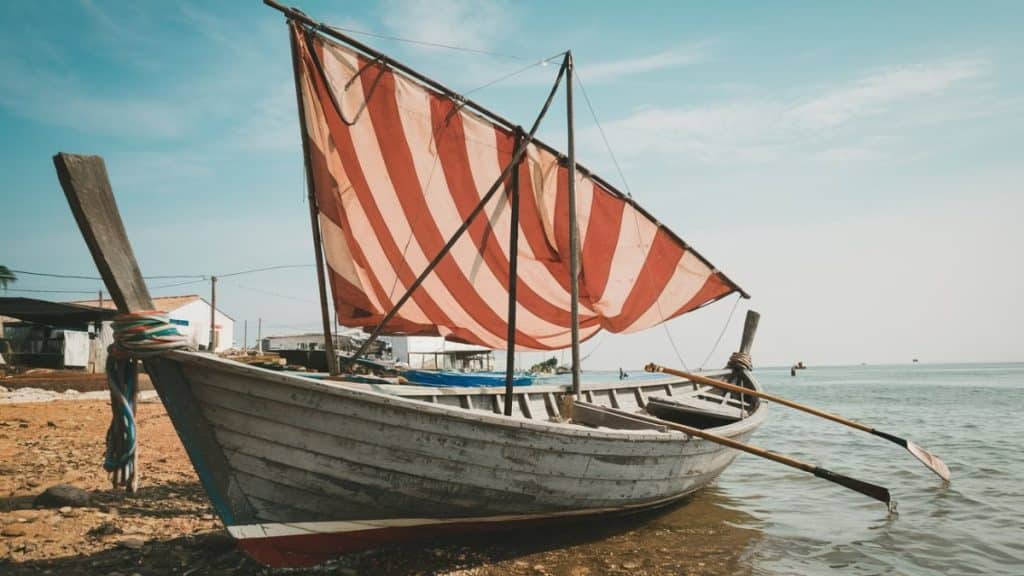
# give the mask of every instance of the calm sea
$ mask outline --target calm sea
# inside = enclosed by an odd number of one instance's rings
[[[707,495],[708,504],[739,515],[727,515],[729,525],[741,528],[750,535],[739,563],[755,574],[1024,574],[1024,364],[918,365],[811,368],[791,377],[788,370],[759,370],[755,374],[767,391],[831,411],[913,440],[939,456],[950,466],[953,481],[948,486],[895,444],[780,406],[771,406],[769,420],[756,436],[754,443],[889,488],[898,501],[898,515],[890,516],[883,505],[806,474],[746,455],[740,457]]]
[[[755,374],[767,391],[842,415],[914,441],[941,457],[951,468],[952,484],[945,484],[898,445],[785,407],[771,405],[767,422],[755,436],[752,443],[854,477],[888,487],[898,502],[898,514],[890,515],[883,504],[802,472],[744,454],[716,482],[678,507],[644,521],[585,536],[586,542],[572,546],[570,556],[556,567],[572,574],[572,566],[590,563],[591,573],[603,573],[626,559],[641,572],[651,574],[689,573],[778,575],[861,574],[949,575],[953,574],[1024,575],[1024,369],[1024,364],[917,365],[809,368],[791,377],[788,369],[758,369]]]

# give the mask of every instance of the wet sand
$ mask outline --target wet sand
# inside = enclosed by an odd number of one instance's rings
[[[103,440],[110,416],[109,402],[61,400],[47,403],[0,405],[0,551],[0,574],[273,574],[238,551],[211,509],[163,407],[157,401],[139,405],[140,491],[132,496],[111,489],[102,468]],[[543,574],[580,576],[594,574],[749,574],[749,555],[761,536],[757,530],[742,526],[750,519],[728,507],[724,496],[713,487],[672,508],[632,517],[556,526],[549,529],[440,540],[349,555],[327,566],[335,574]],[[62,482],[90,491],[92,504],[82,508],[34,509],[32,500],[47,487]],[[287,574],[324,573],[324,567]]]

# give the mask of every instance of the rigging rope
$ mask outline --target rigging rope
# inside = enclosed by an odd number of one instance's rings
[[[423,40],[411,39],[348,28],[336,26],[326,25],[327,28],[337,31],[395,41],[413,44],[428,46],[469,53],[492,56],[514,60],[524,60],[527,58],[510,54],[495,52],[482,49],[478,49],[446,44]]]
[[[725,333],[738,306],[741,296],[738,295],[734,302],[734,304],[714,344],[706,357],[697,370],[702,371],[719,345]]]
[[[109,347],[106,369],[111,397],[112,418],[106,439],[106,449],[103,467],[108,473],[114,489],[123,486],[129,493],[137,490],[137,461],[135,416],[138,391],[137,379],[139,359],[157,356],[171,350],[188,347],[187,339],[168,320],[167,313],[160,311],[146,311],[137,313],[117,315],[112,324],[114,343]]]

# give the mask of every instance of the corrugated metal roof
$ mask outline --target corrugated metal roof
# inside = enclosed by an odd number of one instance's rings
[[[194,294],[188,295],[157,297],[152,298],[156,309],[168,312],[172,312],[180,308],[197,300],[202,300],[201,296]],[[95,300],[83,300],[70,302],[74,304],[87,306],[100,307],[107,309],[116,309],[114,302],[110,299],[104,299],[102,302]]]

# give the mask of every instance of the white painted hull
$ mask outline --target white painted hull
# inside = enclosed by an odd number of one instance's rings
[[[258,559],[277,566],[316,563],[336,553],[429,534],[486,528],[550,518],[628,511],[666,504],[709,484],[736,457],[736,451],[676,432],[598,428],[552,421],[561,388],[548,386],[517,390],[516,410],[511,418],[496,413],[502,400],[491,391],[341,384],[285,375],[197,354],[179,352],[158,360],[155,382],[211,498],[231,532]],[[587,396],[589,402],[625,410],[640,410],[646,397],[661,390],[677,399],[694,393],[689,382],[643,382],[594,387]],[[714,429],[718,433],[744,442],[764,420],[764,404],[759,404],[740,421]]]

